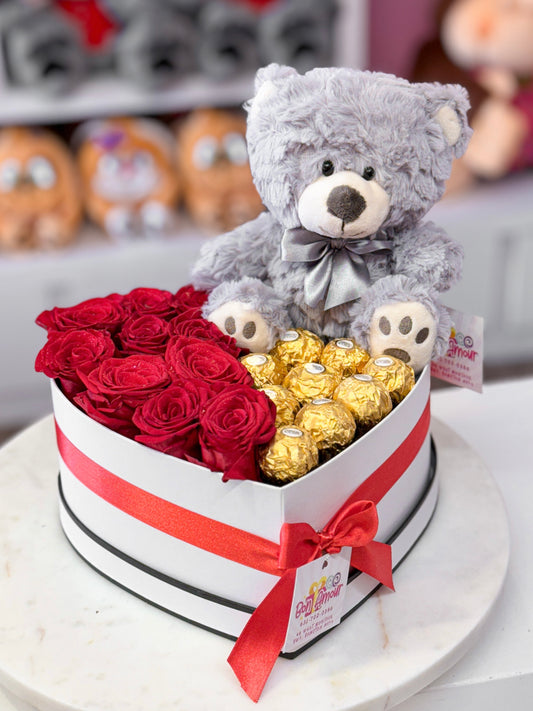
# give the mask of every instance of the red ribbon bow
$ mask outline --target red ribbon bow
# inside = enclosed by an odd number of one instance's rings
[[[392,573],[392,555],[390,546],[373,540],[378,530],[378,513],[373,501],[353,501],[344,506],[321,531],[317,532],[307,523],[283,524],[280,534],[279,567],[287,570],[279,581],[256,609],[233,648],[228,660],[246,692],[252,700],[257,701],[275,662],[284,644],[288,626],[297,568],[317,558],[325,552],[332,554],[338,553],[344,545],[352,548],[351,565],[375,578],[393,590]],[[261,649],[261,654],[251,666],[250,659],[257,653]]]
[[[341,509],[321,531],[317,532],[308,523],[283,524],[280,535],[279,565],[280,569],[297,568],[315,559],[324,553],[334,554],[339,552],[343,546],[352,547],[351,565],[356,568],[371,575],[393,590],[392,575],[391,552],[390,546],[373,541],[378,529],[378,516],[375,504],[371,501],[354,501]]]

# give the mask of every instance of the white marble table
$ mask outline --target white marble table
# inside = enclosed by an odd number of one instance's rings
[[[395,711],[511,711],[526,711],[533,707],[533,520],[531,516],[531,503],[533,499],[533,378],[529,377],[488,385],[482,395],[454,388],[438,391],[432,395],[432,411],[443,421],[448,423],[477,451],[481,453],[502,493],[508,513],[511,539],[511,554],[508,573],[502,593],[478,642],[457,665],[412,698],[396,707]]]
[[[450,565],[460,563],[474,567],[473,579],[480,587],[469,595],[459,578],[450,577],[444,591],[450,599],[449,625],[432,630],[432,640],[407,629],[417,609],[422,618],[431,608],[426,582],[419,574],[419,599],[403,611],[406,625],[390,625],[391,619],[402,619],[402,607],[417,594],[409,582],[408,569],[398,571],[398,583],[404,581],[403,593],[378,595],[333,633],[339,636],[333,646],[330,635],[296,661],[281,660],[260,704],[266,711],[284,708],[363,709],[355,699],[362,698],[379,676],[398,682],[389,697],[373,703],[370,697],[364,709],[384,709],[415,692],[455,662],[471,646],[465,657],[442,677],[396,707],[399,711],[456,711],[499,711],[505,705],[524,710],[533,696],[533,649],[531,633],[533,574],[519,564],[528,559],[525,538],[531,529],[527,507],[532,493],[533,433],[528,409],[533,391],[532,379],[488,387],[483,396],[455,390],[437,392],[433,398],[433,413],[453,426],[477,451],[481,451],[504,495],[511,521],[512,553],[510,569],[502,594],[478,639],[478,629],[489,612],[506,554],[506,542],[501,520],[501,501],[491,482],[486,480],[476,455],[468,462],[480,470],[477,485],[484,481],[490,490],[489,501],[468,484],[466,495],[483,500],[486,511],[476,512],[470,524],[487,526],[487,515],[495,517],[487,549],[476,552],[483,563],[478,571],[460,547]],[[72,606],[56,585],[63,574],[75,580],[75,594],[83,601],[78,618],[61,621],[74,640],[59,646],[57,634],[26,623],[19,645],[21,659],[15,669],[42,682],[51,668],[55,678],[47,682],[48,689],[31,692],[26,682],[18,686],[8,679],[9,691],[0,696],[0,711],[31,711],[31,704],[43,711],[65,709],[155,711],[177,709],[256,708],[247,699],[233,693],[235,682],[224,661],[231,644],[222,639],[206,645],[206,634],[149,607],[143,614],[144,622],[132,632],[132,615],[141,603],[84,569],[72,552],[67,553],[63,566],[40,592],[56,605]],[[132,673],[121,677],[119,691],[115,682],[98,663],[98,648],[107,637],[113,638],[122,624],[127,644],[112,651]],[[172,646],[154,644],[154,629],[180,635],[186,642],[191,666],[187,676],[178,667],[172,675]],[[374,654],[374,677],[353,671],[361,662],[356,653],[358,632],[368,633]],[[437,525],[413,551],[409,566],[427,567],[432,546],[441,544]],[[40,442],[39,451],[31,451],[32,443],[25,439],[26,470],[32,466],[54,467],[50,448]],[[150,675],[139,682],[139,662],[149,654],[152,660]],[[437,424],[437,437],[450,437],[453,447],[461,448],[453,434]],[[351,664],[335,655],[334,649],[352,649]],[[110,692],[97,704],[93,688],[106,689]],[[110,624],[109,608],[123,603],[123,618],[115,611]],[[87,584],[99,606],[86,604]],[[35,491],[28,508],[39,506],[39,491]],[[79,651],[83,647],[86,669],[79,670]],[[27,606],[38,596],[24,590]],[[446,497],[458,489],[445,484],[443,491]],[[0,624],[0,642],[6,637],[5,622]],[[196,695],[191,698],[191,677],[196,679]],[[58,706],[57,691],[70,702]],[[40,557],[51,554],[34,542]],[[397,641],[404,645],[399,656],[394,648]],[[422,658],[413,664],[414,649]],[[475,597],[478,609],[470,609]],[[0,469],[5,462],[0,452]],[[376,616],[383,623],[376,628]],[[365,623],[363,614],[374,622]],[[450,647],[450,636],[457,638]],[[34,613],[28,606],[30,620]]]

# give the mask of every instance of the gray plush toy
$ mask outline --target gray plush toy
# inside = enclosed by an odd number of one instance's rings
[[[254,181],[267,210],[252,221],[205,244],[193,273],[193,286],[210,292],[203,314],[244,347],[256,352],[268,350],[285,328],[302,327],[327,337],[353,336],[374,355],[385,353],[404,359],[418,372],[431,359],[446,351],[451,324],[446,311],[438,302],[438,294],[448,289],[460,276],[463,251],[437,225],[422,219],[442,195],[453,159],[464,152],[471,132],[467,124],[468,99],[464,88],[455,85],[413,84],[390,75],[339,68],[315,69],[302,76],[289,67],[272,64],[257,72],[255,97],[247,104],[249,157]]]

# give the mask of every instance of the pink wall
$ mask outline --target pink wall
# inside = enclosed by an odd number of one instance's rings
[[[434,18],[435,8],[440,0],[368,0],[370,25],[369,34],[369,69],[389,72],[402,76],[408,76],[418,46],[434,34]]]

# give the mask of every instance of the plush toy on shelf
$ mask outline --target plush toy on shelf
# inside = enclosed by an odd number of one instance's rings
[[[229,230],[257,216],[263,209],[262,202],[252,181],[245,138],[246,120],[240,112],[222,109],[197,109],[189,114],[177,128],[177,148],[179,169],[183,180],[184,200],[185,207],[195,222],[210,231]]]
[[[113,50],[113,58],[114,66],[118,74],[144,87],[157,88],[163,87],[193,72],[196,68],[196,47],[198,40],[197,26],[187,11],[182,10],[178,3],[167,0],[152,0],[126,4],[124,8],[115,0],[116,9],[120,12],[123,23],[121,31],[118,35]]]
[[[261,53],[266,63],[273,61],[292,66],[302,73],[314,67],[325,66],[333,62],[334,36],[334,22],[337,15],[337,4],[335,0],[292,0],[288,2],[274,3],[272,8],[263,14],[260,25],[260,37]]]
[[[174,161],[172,134],[163,123],[152,119],[120,118],[87,122],[80,127],[73,141],[77,147],[77,160],[81,177],[86,210],[90,218],[113,238],[119,240],[140,237],[156,237],[165,235],[173,230],[175,219],[175,207],[180,191],[180,184]]]
[[[14,85],[49,94],[56,94],[71,90],[86,73],[87,65],[79,31],[53,3],[23,2],[19,0],[4,0],[0,5],[0,39],[6,77],[8,82]]]
[[[478,179],[497,179],[512,171],[533,165],[533,35],[533,12],[530,0],[445,0],[438,6],[437,21],[439,35],[428,42],[418,51],[412,76],[417,81],[457,81],[468,89],[472,103],[470,118],[474,133],[464,157],[454,165],[448,192],[456,192],[471,185]]]
[[[200,12],[198,20],[199,36],[198,49],[198,62],[200,70],[208,76],[216,80],[230,78],[255,71],[260,64],[257,30],[258,15],[244,4],[221,0],[211,0]]]
[[[438,294],[448,289],[460,276],[463,250],[436,225],[422,218],[443,194],[453,158],[464,153],[470,134],[466,117],[468,102],[466,91],[457,85],[413,84],[390,75],[337,68],[322,68],[300,75],[292,68],[273,64],[257,72],[255,97],[249,102],[247,138],[252,176],[268,211],[251,221],[206,243],[193,270],[194,287],[211,292],[202,313],[242,347],[266,352],[285,329],[297,326],[328,337],[352,336],[373,355],[384,353],[402,358],[417,371],[447,349],[451,324],[448,312],[440,305]]]
[[[49,130],[18,127],[0,129],[0,247],[8,250],[45,249],[65,246],[75,239],[81,221],[82,211],[79,182],[74,162],[66,145]]]

